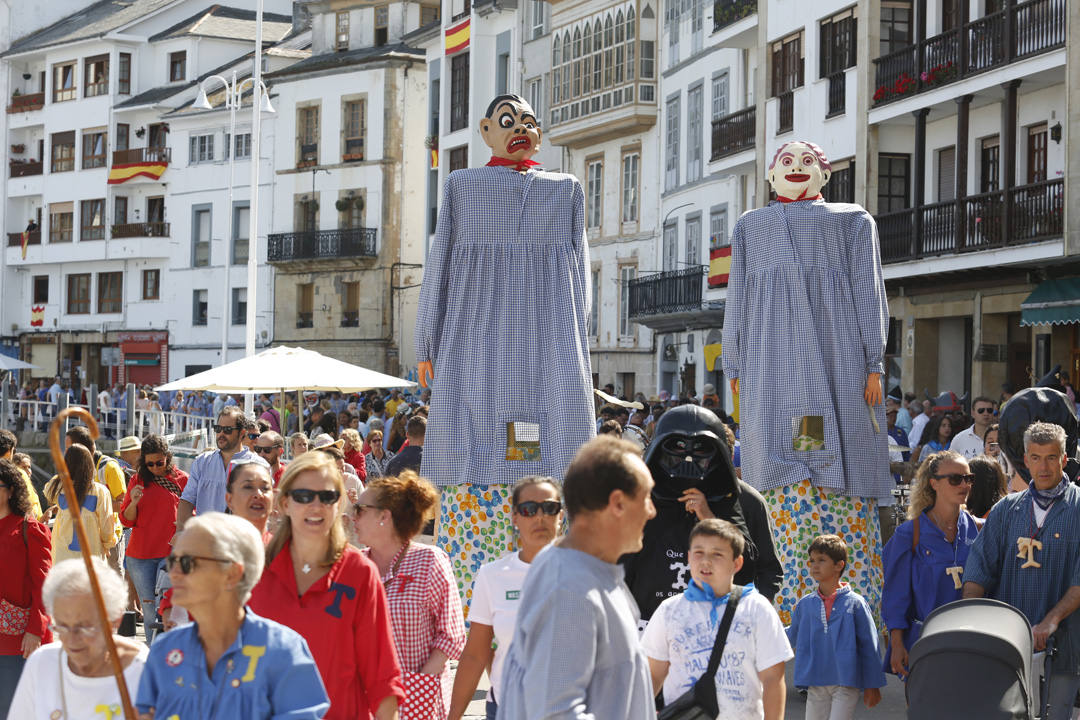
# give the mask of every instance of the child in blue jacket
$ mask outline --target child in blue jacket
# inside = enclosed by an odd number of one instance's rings
[[[795,607],[787,633],[795,652],[794,685],[808,688],[805,720],[844,720],[853,718],[860,692],[867,707],[871,708],[881,700],[880,688],[886,684],[878,647],[878,633],[870,610],[865,600],[840,579],[847,565],[847,545],[838,535],[820,535],[812,542],[809,549],[810,576],[819,583],[817,590],[802,597]]]

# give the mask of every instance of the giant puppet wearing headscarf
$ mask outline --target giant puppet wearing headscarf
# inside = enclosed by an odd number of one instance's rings
[[[742,478],[760,491],[769,506],[785,576],[776,600],[785,623],[799,597],[813,588],[805,562],[807,548],[818,533],[838,533],[850,546],[846,578],[875,608],[879,606],[882,578],[880,523],[877,512],[878,499],[891,497],[894,482],[889,473],[888,445],[881,384],[888,315],[875,220],[859,205],[824,202],[819,191],[828,181],[832,170],[823,150],[810,142],[789,142],[778,149],[767,175],[779,199],[743,215],[734,228],[723,337],[723,370],[739,394]]]
[[[536,170],[531,157],[539,150],[542,134],[534,110],[518,95],[500,95],[492,101],[478,129],[494,155],[486,166],[450,172],[445,182],[436,232],[425,266],[416,326],[416,351],[422,386],[433,376],[431,402],[421,472],[442,490],[437,543],[449,553],[464,599],[470,594],[472,576],[480,565],[512,551],[510,492],[512,484],[526,475],[562,476],[578,448],[595,435],[587,322],[589,314],[589,259],[584,227],[583,190],[573,175]]]

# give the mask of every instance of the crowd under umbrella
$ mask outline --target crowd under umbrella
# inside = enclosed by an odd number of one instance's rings
[[[157,387],[156,391],[205,391],[235,394],[265,394],[297,392],[297,408],[303,408],[302,395],[304,391],[353,393],[376,389],[406,388],[415,387],[416,383],[355,365],[304,348],[281,346],[267,349],[250,357],[243,358]]]

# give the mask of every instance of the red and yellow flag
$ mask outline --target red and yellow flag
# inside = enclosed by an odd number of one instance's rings
[[[152,162],[142,162],[112,165],[108,178],[108,184],[119,184],[138,176],[144,176],[156,180],[160,178],[169,165],[165,162],[156,161]]]
[[[470,34],[470,19],[466,18],[463,22],[453,27],[449,28],[445,32],[445,53],[448,55],[453,54],[465,49],[469,46]]]
[[[430,149],[430,169],[438,169],[438,149]]]
[[[44,323],[44,317],[45,305],[34,305],[31,309],[31,318],[30,325],[33,327],[41,327]]]
[[[728,283],[732,260],[731,256],[732,250],[731,246],[710,249],[710,259],[708,283],[709,287],[725,287]]]

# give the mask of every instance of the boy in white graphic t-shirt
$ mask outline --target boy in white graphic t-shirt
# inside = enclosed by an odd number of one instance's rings
[[[665,702],[670,703],[691,688],[706,668],[732,586],[733,577],[743,565],[744,537],[732,523],[710,518],[698,523],[690,533],[689,559],[692,581],[684,593],[667,599],[657,608],[642,637],[642,646],[649,661],[654,690],[663,689]],[[769,601],[747,585],[736,609],[715,679],[720,718],[737,718],[749,720],[779,720],[783,717],[786,691],[784,676],[785,662],[793,657],[782,623]]]

